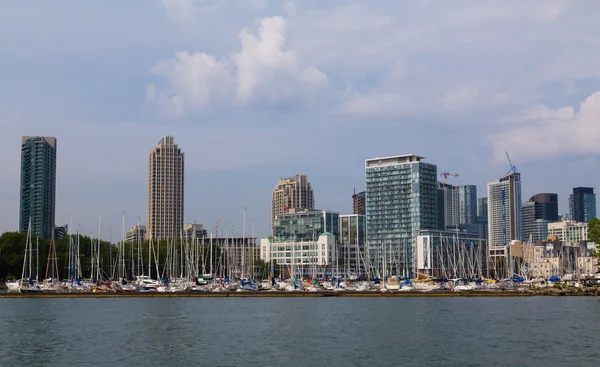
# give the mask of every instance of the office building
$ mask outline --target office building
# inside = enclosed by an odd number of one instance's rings
[[[184,220],[184,154],[175,142],[173,136],[167,136],[159,141],[158,145],[149,151],[148,176],[148,198],[147,217],[146,238],[161,239],[181,237]]]
[[[19,228],[21,232],[27,232],[31,221],[31,230],[34,235],[50,240],[53,234],[55,226],[56,167],[57,140],[53,137],[29,136],[22,137],[21,154],[20,205]]]
[[[512,170],[507,174],[496,181],[488,183],[488,238],[489,248],[492,249],[496,246],[506,246],[513,240],[521,240],[521,207],[522,203],[521,192],[521,181],[520,174],[516,170]],[[502,250],[493,253],[503,254]]]
[[[146,226],[144,225],[134,225],[136,226],[132,226],[126,234],[125,239],[126,242],[136,243],[144,241],[146,232]]]
[[[488,201],[487,196],[483,198],[478,198],[477,203],[478,201],[477,208],[477,216],[476,220],[477,226],[477,232],[480,238],[487,241],[488,239],[488,214],[487,209],[488,205]]]
[[[296,242],[305,241],[315,241],[322,234],[326,232],[333,234],[334,238],[338,238],[339,234],[339,213],[323,210],[301,210],[291,209],[288,213],[277,215],[275,219],[273,232],[275,240],[281,242],[292,241]]]
[[[440,187],[440,185],[438,181],[437,194],[437,229],[442,231],[445,230],[446,226],[445,219],[445,189]]]
[[[443,196],[443,201],[438,201],[438,216],[440,210],[443,210],[443,215],[444,229],[449,228],[458,228],[460,221],[459,196],[459,187],[445,183],[438,182],[438,195]]]
[[[570,214],[568,218],[576,222],[583,222],[588,223],[592,219],[596,217],[596,198],[593,188],[584,187],[573,188],[573,194],[570,195],[569,202],[569,208]]]
[[[568,245],[573,245],[578,244],[584,241],[588,241],[588,224],[583,222],[577,222],[569,220],[562,220],[564,221],[551,223],[548,224],[548,238],[554,241],[560,241]]]
[[[57,241],[61,239],[67,235],[68,233],[68,225],[64,224],[66,225],[59,226],[55,226],[54,231],[54,240]]]
[[[262,237],[260,245],[260,257],[265,263],[274,264],[271,268],[280,275],[286,273],[285,277],[312,279],[325,276],[331,277],[332,273],[331,265],[335,263],[335,259],[339,256],[336,252],[336,239],[334,235],[328,232],[324,232],[313,240],[303,241],[286,240],[284,241],[274,241],[269,237]],[[334,274],[340,274],[339,268],[334,270]],[[279,271],[275,271],[278,267]]]
[[[370,256],[379,253],[378,257],[371,257],[372,261],[382,264],[382,254],[387,254],[386,266],[393,264],[389,274],[407,275],[408,268],[413,267],[413,252],[416,239],[421,229],[430,229],[434,230],[438,227],[437,198],[437,165],[423,162],[424,157],[411,154],[381,158],[368,159],[365,163],[367,239],[367,245]]]
[[[365,208],[366,203],[365,198],[365,191],[364,191],[357,193],[356,194],[356,190],[352,196],[353,202],[353,214],[364,215],[365,215],[366,211],[366,206]]]
[[[487,276],[487,244],[485,240],[481,240],[477,234],[465,232],[449,231],[440,231],[422,230],[417,238],[416,255],[416,269],[418,273],[418,277],[452,278],[465,277],[480,278],[482,276]]]
[[[529,199],[529,202],[536,202],[536,219],[543,219],[548,221],[553,222],[559,221],[558,204],[558,194],[554,193],[540,193],[533,196]]]
[[[521,210],[522,230],[522,238],[523,242],[534,244],[547,238],[548,232],[548,224],[550,221],[537,217],[536,212],[537,202],[529,201],[522,204]]]
[[[271,228],[273,228],[276,216],[287,213],[291,210],[314,210],[315,206],[314,194],[310,182],[305,174],[300,174],[292,177],[279,179],[277,185],[274,190],[272,195],[271,218]]]
[[[477,193],[476,186],[472,185],[466,185],[456,186],[446,183],[438,182],[438,230],[455,229],[465,229],[472,233],[478,233],[477,220]]]
[[[526,202],[522,206],[521,213],[522,231],[521,235],[522,241],[529,243],[536,243],[546,239],[548,234],[548,223],[554,222],[558,221],[558,195],[553,193],[541,193],[533,196]]]
[[[339,215],[339,228],[340,234],[338,240],[338,245],[340,254],[340,258],[343,268],[343,273],[349,276],[361,276],[366,275],[365,271],[366,267],[365,249],[366,237],[366,216],[358,214],[350,215]]]
[[[477,220],[477,203],[478,205],[477,196],[477,187],[474,185],[463,185],[458,187],[459,215],[459,225],[471,225],[476,224]]]
[[[477,233],[479,237],[480,238],[487,241],[488,239],[489,230],[488,225],[488,219],[487,217],[477,216]]]
[[[201,240],[207,236],[207,232],[204,228],[202,224],[188,223],[184,225],[183,232],[183,238],[188,242]]]
[[[480,217],[483,217],[487,218],[488,216],[488,198],[486,197],[482,198],[479,198],[478,201],[478,214],[476,214]]]

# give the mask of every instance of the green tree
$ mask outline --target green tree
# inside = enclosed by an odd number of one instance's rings
[[[588,239],[596,244],[596,248],[593,255],[599,260],[599,268],[600,266],[600,219],[594,217],[588,224]]]
[[[20,278],[23,270],[23,263],[25,252],[25,247],[27,239],[27,233],[17,232],[5,232],[0,237],[0,279],[13,279]],[[36,271],[40,276],[43,276],[42,270],[45,266],[46,253],[48,248],[48,243],[44,239],[33,236],[32,241],[32,256],[33,276],[35,277]],[[36,268],[39,263],[39,270]],[[37,255],[39,252],[39,260]]]

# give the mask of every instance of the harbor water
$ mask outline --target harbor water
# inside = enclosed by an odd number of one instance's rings
[[[517,297],[503,298],[487,297],[417,298],[326,298],[206,298],[0,299],[0,366],[263,366],[578,366],[600,366],[600,297]]]

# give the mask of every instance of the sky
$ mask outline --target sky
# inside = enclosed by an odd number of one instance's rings
[[[350,214],[353,189],[364,190],[364,161],[370,158],[410,153],[424,156],[442,172],[458,173],[449,183],[478,185],[478,197],[486,197],[486,184],[509,171],[505,151],[522,175],[524,200],[539,192],[558,192],[560,212],[568,211],[568,195],[575,186],[598,186],[600,171],[600,3],[594,0],[560,1],[380,1],[156,0],[52,1],[19,0],[0,4],[0,120],[3,142],[0,146],[0,232],[18,230],[21,135],[56,136],[58,144],[56,223],[78,225],[82,233],[117,240],[121,234],[123,211],[127,228],[146,218],[148,152],[163,136],[172,135],[185,154],[185,222],[203,223],[210,232],[220,218],[219,231],[242,233],[244,207],[247,212],[247,234],[266,235],[270,228],[270,197],[278,178],[306,172],[315,192],[316,207]]]

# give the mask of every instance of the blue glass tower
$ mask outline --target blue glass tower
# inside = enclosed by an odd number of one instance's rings
[[[389,157],[369,159],[365,162],[366,193],[367,247],[372,262],[381,265],[384,259],[389,271],[404,276],[409,275],[412,263],[415,241],[421,229],[436,229],[438,224],[437,209],[437,165],[421,162],[425,158],[410,154]]]
[[[21,173],[20,196],[20,214],[19,227],[21,232],[27,232],[30,220],[33,234],[46,239],[50,239],[53,233],[55,224],[55,202],[56,180],[56,154],[57,142],[55,137],[23,137],[21,149]]]

